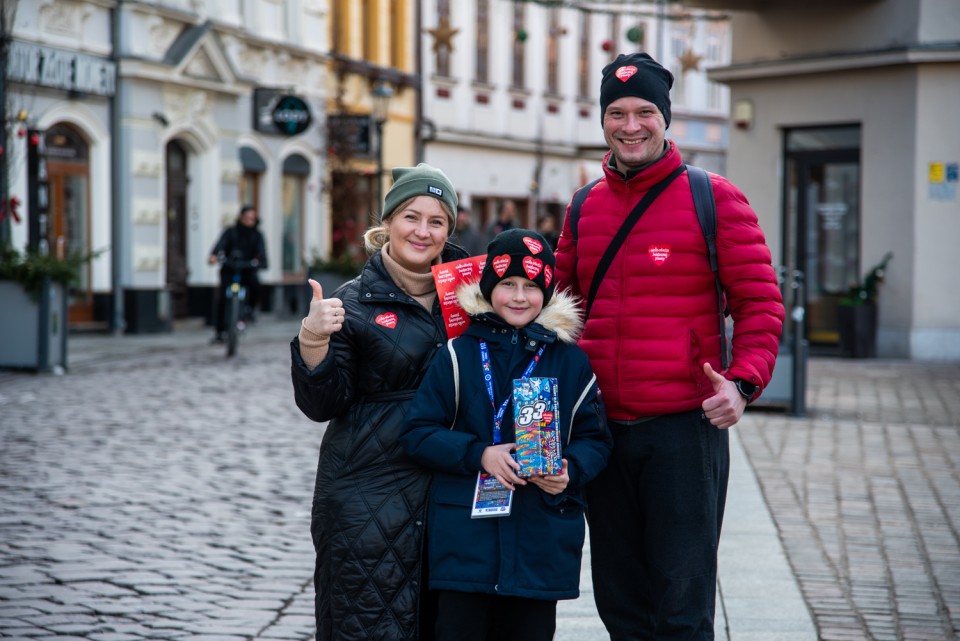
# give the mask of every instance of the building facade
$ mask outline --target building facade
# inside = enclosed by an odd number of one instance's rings
[[[730,32],[726,15],[715,11],[689,10],[673,3],[562,3],[506,2],[499,0],[423,1],[423,26],[421,33],[425,160],[447,171],[462,200],[472,211],[474,228],[487,228],[504,201],[513,201],[518,208],[517,224],[532,228],[545,215],[561,226],[566,206],[576,188],[601,174],[601,160],[605,151],[598,101],[601,69],[620,53],[646,51],[672,71],[676,79],[672,94],[673,119],[667,135],[677,141],[687,161],[724,174],[727,139],[728,94],[725,87],[706,78],[706,69],[729,62]]]
[[[696,4],[716,9],[734,9],[733,28],[736,34],[730,65],[709,71],[712,78],[730,86],[734,122],[728,162],[729,176],[743,188],[760,215],[777,262],[805,273],[805,330],[813,347],[837,345],[840,335],[840,309],[850,287],[892,252],[877,299],[878,322],[877,355],[927,360],[960,360],[960,297],[954,295],[952,259],[960,232],[960,196],[957,192],[960,157],[960,130],[953,125],[960,103],[960,5],[954,0],[871,0],[824,3],[783,0],[696,0]]]
[[[325,107],[327,114],[326,140],[327,162],[326,190],[331,236],[330,243],[320,249],[318,257],[340,263],[340,270],[355,270],[366,257],[361,236],[372,225],[378,224],[383,195],[392,183],[390,168],[397,166],[410,166],[417,161],[416,143],[420,101],[420,77],[417,72],[418,54],[416,47],[420,3],[416,0],[331,0],[329,4],[329,54]]]
[[[206,259],[223,229],[233,223],[242,204],[251,204],[259,211],[270,263],[261,278],[275,293],[268,304],[284,305],[284,284],[302,284],[307,254],[328,242],[329,228],[322,213],[325,158],[323,151],[326,43],[326,4],[315,0],[285,2],[235,0],[124,2],[49,0],[19,2],[12,13],[12,42],[5,80],[7,113],[18,117],[7,162],[11,193],[30,203],[44,200],[29,190],[36,179],[26,161],[33,143],[40,147],[40,187],[49,187],[49,207],[38,235],[51,252],[100,251],[71,295],[70,318],[73,326],[89,323],[134,331],[167,331],[176,317],[209,316],[218,275]],[[16,247],[31,243],[29,225],[13,223],[9,236]]]

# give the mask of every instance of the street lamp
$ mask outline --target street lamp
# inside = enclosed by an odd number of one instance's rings
[[[382,136],[383,126],[387,119],[390,100],[395,92],[387,82],[379,81],[374,86],[372,90],[372,113],[376,128],[377,150],[377,207],[383,207],[383,190],[382,186],[383,174],[383,140]]]

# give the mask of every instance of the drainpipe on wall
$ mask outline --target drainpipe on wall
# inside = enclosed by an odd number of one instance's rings
[[[415,165],[424,161],[424,143],[422,134],[423,126],[423,86],[422,35],[422,2],[415,2],[415,71],[418,81],[413,89],[416,93],[415,106]]]
[[[6,85],[8,53],[10,38],[7,32],[8,26],[12,29],[12,24],[8,25],[7,16],[6,1],[0,5],[0,65],[3,65],[0,69],[0,203],[3,203],[2,209],[5,214],[0,222],[0,247],[4,246],[12,239],[11,222],[11,216],[6,210],[9,195],[8,180],[8,159],[9,155],[7,133]]]
[[[126,330],[123,282],[123,270],[128,246],[126,225],[123,217],[125,209],[120,205],[126,201],[125,195],[128,187],[121,177],[122,131],[121,96],[123,89],[123,83],[120,76],[120,47],[122,8],[123,0],[118,0],[115,7],[111,11],[111,58],[115,66],[116,77],[114,94],[109,102],[111,141],[110,165],[111,183],[111,281],[113,296],[111,327],[114,334],[121,334]]]

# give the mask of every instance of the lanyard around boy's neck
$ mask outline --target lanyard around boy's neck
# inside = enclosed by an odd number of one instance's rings
[[[496,405],[493,384],[493,377],[488,348],[486,341],[481,339],[479,342],[481,358],[485,383],[494,413],[493,422],[493,444],[501,444],[501,426],[505,410],[513,395],[508,396],[497,410]],[[545,342],[539,348],[522,374],[521,378],[529,377],[547,346]]]

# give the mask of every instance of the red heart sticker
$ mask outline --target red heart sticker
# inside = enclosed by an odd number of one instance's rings
[[[660,266],[666,262],[671,252],[670,246],[665,244],[659,245],[651,245],[648,249],[648,253],[652,259],[656,266]]]
[[[528,248],[532,254],[536,254],[540,253],[544,249],[541,243],[534,239],[529,237],[524,237],[523,240],[524,243]]]
[[[551,267],[548,265],[544,267],[544,277],[545,287],[549,287],[552,281],[553,275]]]
[[[637,73],[637,67],[632,65],[619,67],[615,73],[617,78],[624,82],[628,81],[630,77]]]
[[[529,279],[532,280],[543,270],[543,264],[541,260],[531,257],[525,257],[522,262],[523,267]]]
[[[378,315],[375,319],[375,322],[380,325],[391,329],[395,328],[397,324],[397,316],[394,312],[389,312]]]
[[[542,413],[542,421],[543,425],[548,425],[553,422],[553,416],[554,418],[553,412],[547,411]]]
[[[492,266],[497,275],[502,277],[505,272],[510,265],[511,259],[508,254],[504,254],[493,259]]]

